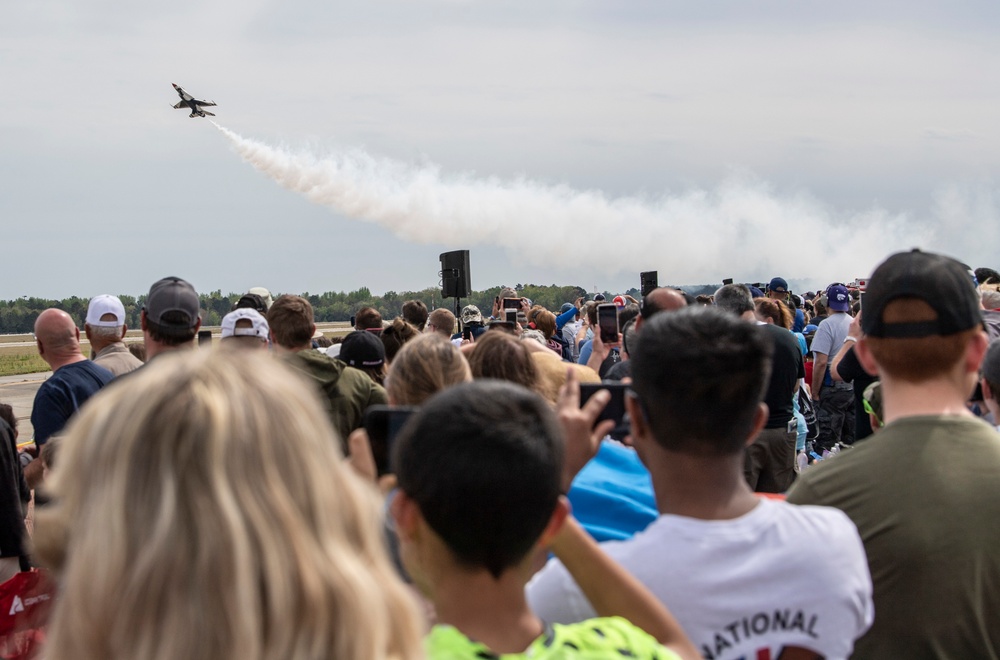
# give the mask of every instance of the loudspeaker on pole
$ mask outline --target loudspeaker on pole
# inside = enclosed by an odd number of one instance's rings
[[[472,290],[471,285],[469,250],[457,250],[440,254],[442,293],[442,297],[461,298],[466,298],[470,296]]]

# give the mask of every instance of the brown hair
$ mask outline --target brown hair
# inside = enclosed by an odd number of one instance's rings
[[[443,308],[438,308],[430,313],[428,319],[428,325],[435,325],[434,332],[450,338],[453,333],[455,328],[456,318],[452,312]]]
[[[395,405],[418,405],[434,394],[448,387],[471,379],[468,363],[458,348],[439,334],[423,334],[405,345],[399,352],[392,363],[386,381],[386,389],[389,397]]]
[[[415,326],[418,330],[422,331],[426,323],[428,316],[428,310],[426,305],[423,301],[417,300],[410,300],[403,303],[401,310],[402,317],[408,322]]]
[[[355,328],[359,330],[372,329],[380,329],[383,327],[381,314],[373,307],[367,306],[362,308],[356,313],[355,320]]]
[[[538,380],[537,370],[527,348],[518,340],[507,333],[499,332],[486,332],[475,342],[474,347],[468,357],[469,365],[473,379],[491,378],[516,383],[532,390],[537,390]]]
[[[791,312],[786,305],[779,301],[774,299],[762,298],[757,298],[753,300],[758,317],[771,319],[774,325],[787,329],[791,329],[793,322],[793,317]]]
[[[879,366],[888,376],[912,383],[925,381],[942,375],[951,370],[962,357],[970,339],[982,329],[975,328],[946,336],[932,336],[916,338],[889,338],[865,337],[865,342]],[[882,316],[885,323],[906,323],[936,320],[937,314],[929,304],[917,298],[898,298],[885,305]]]
[[[536,328],[543,333],[546,341],[550,340],[556,332],[556,316],[550,311],[541,308],[535,315],[534,320]]]
[[[270,307],[267,314],[267,320],[276,344],[287,349],[297,349],[310,344],[314,330],[314,317],[312,305],[304,298],[299,296],[286,294],[279,297]]]
[[[385,349],[385,356],[386,364],[390,364],[405,343],[420,335],[418,329],[400,317],[396,317],[391,324],[384,329],[380,336]]]

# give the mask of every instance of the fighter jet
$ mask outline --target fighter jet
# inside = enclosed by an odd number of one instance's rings
[[[216,102],[197,100],[177,85],[172,83],[173,87],[177,92],[182,100],[172,107],[178,109],[186,107],[191,109],[191,113],[188,117],[193,118],[197,116],[203,117],[208,116],[215,116],[215,114],[202,109],[202,106],[216,106]]]

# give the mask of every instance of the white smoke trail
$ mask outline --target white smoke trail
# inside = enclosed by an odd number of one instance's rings
[[[927,244],[933,233],[911,222],[905,214],[892,214],[876,207],[862,212],[835,212],[808,194],[778,197],[764,184],[746,177],[733,177],[711,190],[693,189],[673,196],[609,198],[600,191],[576,190],[565,185],[545,185],[522,178],[507,181],[464,174],[445,175],[433,164],[414,165],[372,156],[361,149],[325,156],[269,146],[216,125],[231,141],[242,158],[282,186],[348,216],[377,223],[403,240],[466,248],[481,244],[505,247],[514,261],[579,272],[580,265],[608,275],[648,268],[658,268],[661,282],[713,282],[730,273],[738,278],[780,273],[788,279],[833,280],[865,275],[891,251]]]

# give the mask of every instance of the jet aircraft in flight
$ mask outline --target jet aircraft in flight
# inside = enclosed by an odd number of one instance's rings
[[[197,100],[177,85],[172,83],[173,87],[177,92],[182,100],[172,107],[178,109],[186,107],[191,109],[191,113],[189,117],[193,118],[197,116],[203,117],[208,116],[215,116],[215,114],[204,110],[201,106],[216,106],[216,102]]]

